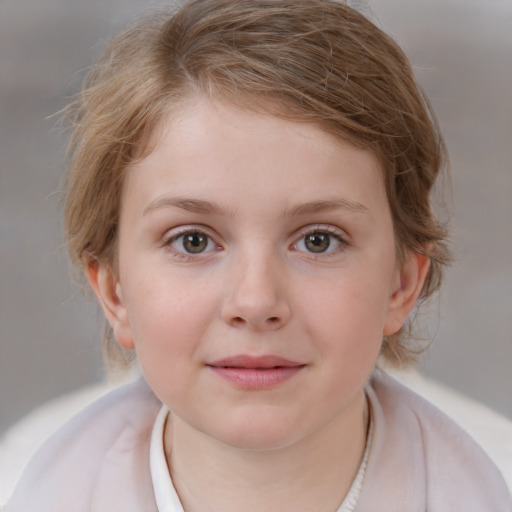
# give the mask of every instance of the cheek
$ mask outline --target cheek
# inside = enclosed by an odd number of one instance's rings
[[[325,353],[326,360],[331,360],[342,365],[348,371],[360,365],[364,366],[373,365],[373,358],[378,355],[382,341],[388,302],[388,288],[374,281],[371,276],[365,277],[361,276],[340,281],[335,287],[331,285],[329,290],[316,296],[316,300],[310,294],[309,301],[304,310],[315,311],[314,316],[308,315],[311,319],[310,332]]]
[[[348,271],[349,276],[344,276],[334,284],[329,283],[329,287],[324,291],[320,291],[317,295],[318,310],[324,312],[326,317],[341,327],[352,328],[357,325],[364,330],[383,325],[390,298],[390,290],[389,279],[369,273],[358,273]]]
[[[155,278],[149,277],[130,283],[131,299],[127,307],[135,348],[140,365],[146,375],[168,375],[172,371],[176,376],[184,366],[183,360],[192,361],[197,353],[200,341],[216,310],[212,292],[205,289],[196,290],[185,281],[177,279],[168,279],[160,275]]]

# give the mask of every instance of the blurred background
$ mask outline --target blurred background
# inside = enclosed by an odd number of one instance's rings
[[[3,0],[0,4],[0,434],[35,407],[49,400],[105,378],[100,347],[102,320],[91,297],[87,298],[73,280],[61,236],[61,198],[59,188],[64,169],[66,135],[56,114],[77,90],[87,68],[97,59],[109,38],[138,14],[168,3],[140,0],[90,0],[81,3],[68,0]],[[434,339],[420,365],[421,371],[512,418],[512,17],[511,0],[378,0],[352,2],[399,42],[407,52],[437,112],[451,154],[453,191],[446,196],[449,214],[453,213],[453,247],[457,260],[448,273],[443,293],[422,318],[422,333]]]

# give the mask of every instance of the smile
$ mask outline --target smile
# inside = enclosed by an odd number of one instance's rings
[[[268,389],[280,385],[294,376],[303,369],[306,365],[279,357],[274,355],[256,357],[241,355],[216,361],[206,365],[220,377],[234,385],[241,388],[251,390]]]

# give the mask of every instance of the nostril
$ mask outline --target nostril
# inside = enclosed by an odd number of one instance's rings
[[[223,319],[232,327],[242,329],[247,328],[255,330],[267,330],[265,329],[276,330],[288,322],[280,315],[271,316],[250,314],[246,317],[242,315],[233,315]]]
[[[236,326],[241,326],[245,324],[245,320],[241,317],[234,317],[232,320],[233,325]]]

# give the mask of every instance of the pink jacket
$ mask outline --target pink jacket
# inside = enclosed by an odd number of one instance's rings
[[[486,455],[463,430],[433,406],[394,380],[377,371],[368,383],[367,390],[373,410],[374,434],[366,475],[357,508],[357,512],[512,512],[512,500],[502,476]],[[153,424],[161,405],[144,381],[140,380],[111,393],[85,410],[57,432],[43,447],[29,465],[3,512],[151,512],[157,510],[152,485],[149,463],[149,447]]]

